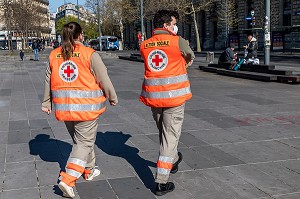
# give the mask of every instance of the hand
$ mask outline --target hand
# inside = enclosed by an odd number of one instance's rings
[[[192,59],[187,65],[190,66],[192,65],[193,61]]]
[[[43,107],[42,106],[42,111],[48,114],[48,116],[51,112],[51,109],[50,109]]]
[[[110,101],[110,105],[112,106],[116,106],[118,104],[116,102],[112,101]]]

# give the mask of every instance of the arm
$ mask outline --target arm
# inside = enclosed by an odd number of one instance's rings
[[[100,85],[109,101],[111,105],[116,105],[118,102],[117,96],[115,90],[109,77],[107,71],[107,69],[100,56],[98,53],[94,52],[92,55],[91,60],[91,68],[92,72],[96,78],[97,83],[100,84]]]
[[[52,113],[51,112],[51,98],[50,81],[51,72],[50,64],[48,64],[46,70],[45,74],[44,91],[44,97],[42,103],[42,111],[48,114]]]
[[[256,50],[256,46],[257,46],[255,41],[253,41],[249,43],[248,48],[248,49],[252,51]]]
[[[229,59],[229,61],[231,61],[235,59],[234,56],[234,52],[229,48],[227,48],[226,51],[226,53]]]
[[[186,40],[181,37],[179,37],[179,47],[182,54],[186,61],[187,65],[187,67],[191,65],[193,61],[193,60],[195,57],[194,53],[190,47],[188,41]]]

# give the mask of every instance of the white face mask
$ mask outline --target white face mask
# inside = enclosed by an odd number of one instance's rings
[[[173,32],[175,34],[179,33],[178,32],[178,28],[177,25],[172,26],[174,27]]]

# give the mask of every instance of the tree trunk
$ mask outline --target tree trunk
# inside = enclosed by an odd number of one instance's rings
[[[26,30],[25,37],[25,48],[28,49],[28,24],[26,21],[26,27],[25,25],[26,29],[25,32]]]
[[[199,33],[198,28],[196,17],[196,13],[194,9],[193,3],[192,2],[193,19],[195,28],[196,40],[197,48],[197,52],[201,52],[200,37]]]
[[[8,50],[11,51],[12,51],[12,42],[11,27],[11,20],[9,17],[8,22]]]

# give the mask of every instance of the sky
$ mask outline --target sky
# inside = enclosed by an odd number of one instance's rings
[[[49,0],[49,8],[51,13],[56,12],[56,9],[60,6],[64,4],[64,1],[60,0]],[[77,4],[77,0],[65,0],[66,3],[70,3]],[[78,0],[78,4],[80,5],[84,5],[85,4],[85,0]]]

